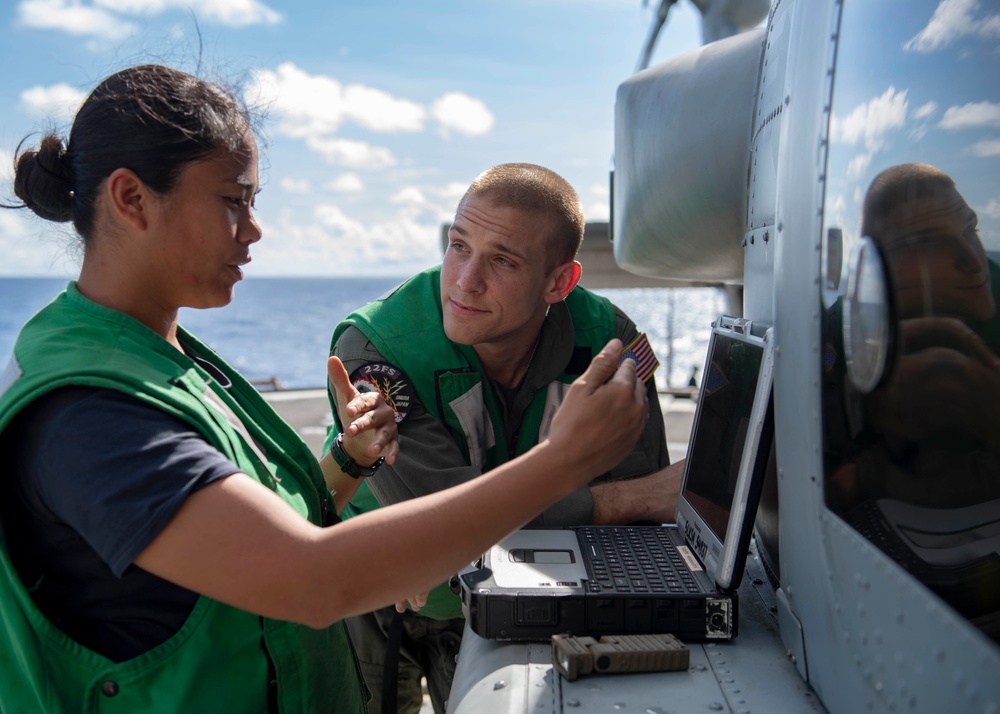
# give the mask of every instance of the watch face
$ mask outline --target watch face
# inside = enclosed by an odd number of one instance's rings
[[[892,322],[889,284],[884,262],[877,246],[869,237],[863,237],[854,252],[849,267],[847,289],[843,302],[843,320],[842,324],[847,374],[855,388],[864,395],[870,392],[884,379],[892,339],[891,328]]]

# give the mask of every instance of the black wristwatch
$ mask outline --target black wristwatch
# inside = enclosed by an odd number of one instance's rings
[[[384,457],[379,457],[374,463],[367,467],[359,465],[345,450],[343,444],[343,433],[339,433],[335,439],[330,450],[331,455],[343,472],[355,479],[360,479],[373,476],[384,463]]]

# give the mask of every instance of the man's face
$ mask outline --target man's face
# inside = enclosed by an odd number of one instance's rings
[[[883,239],[887,260],[895,278],[898,304],[904,317],[919,315],[945,315],[965,319],[981,320],[989,318],[995,311],[986,254],[977,232],[977,217],[957,191],[952,190],[935,197],[911,202],[898,207],[892,212]]]
[[[536,214],[493,204],[488,196],[469,196],[459,208],[449,234],[449,243],[443,262],[440,281],[444,329],[449,339],[460,344],[501,346],[505,343],[515,344],[535,339],[548,306],[546,295],[554,281],[545,246],[552,241],[552,221]]]

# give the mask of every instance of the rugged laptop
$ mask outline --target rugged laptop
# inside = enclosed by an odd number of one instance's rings
[[[771,330],[768,326],[724,315],[714,322],[694,419],[677,512],[677,524],[520,529],[496,545],[479,562],[456,577],[468,623],[483,638],[502,640],[547,640],[553,634],[587,635],[668,633],[689,641],[731,639],[738,634],[738,602],[736,591],[742,577],[764,473],[773,438],[772,378],[773,364]]]

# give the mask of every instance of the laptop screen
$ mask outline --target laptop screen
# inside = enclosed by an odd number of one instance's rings
[[[692,440],[688,450],[688,476],[683,494],[720,540],[725,539],[744,447],[764,351],[759,345],[734,339],[732,335],[716,333],[703,374],[697,425],[692,431]]]
[[[723,591],[737,586],[741,580],[773,434],[772,382],[773,378],[773,328],[761,323],[723,315],[714,322],[684,472],[676,519],[686,541],[709,575]]]

